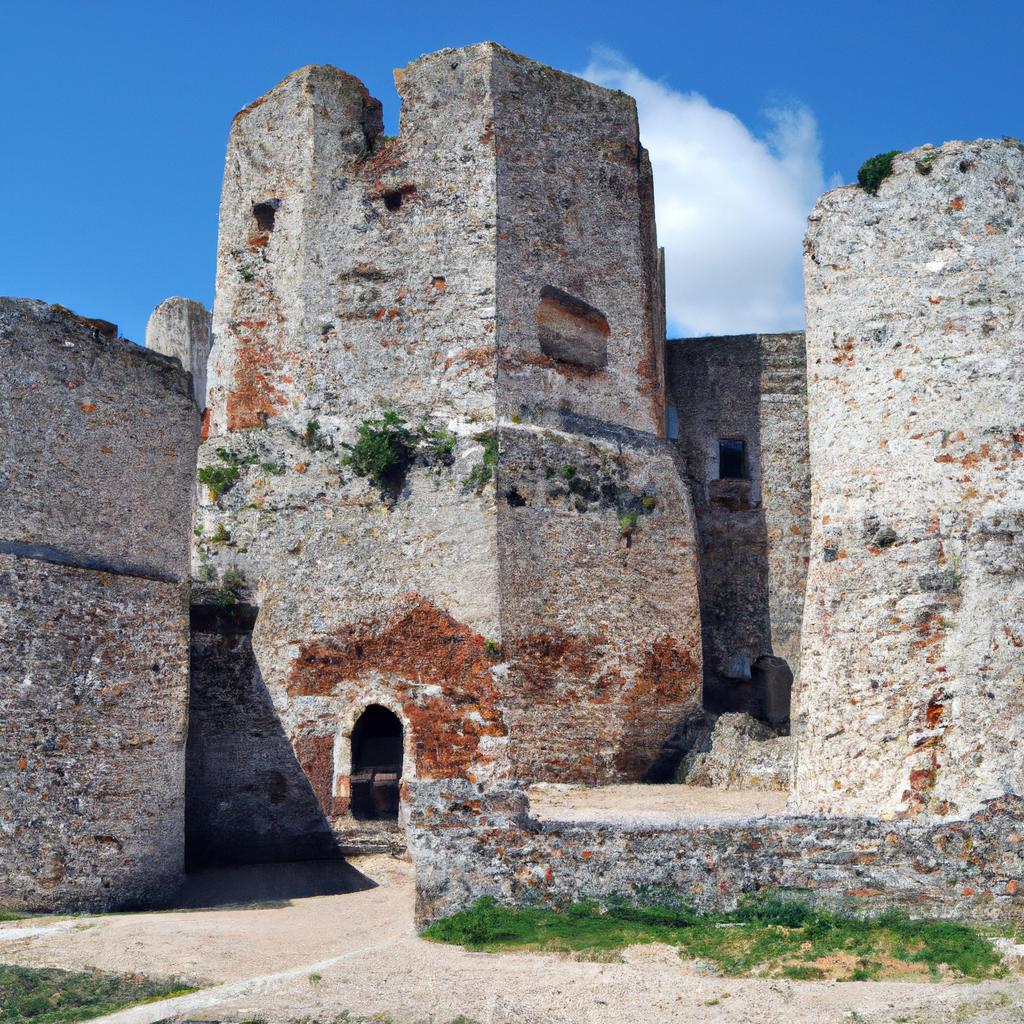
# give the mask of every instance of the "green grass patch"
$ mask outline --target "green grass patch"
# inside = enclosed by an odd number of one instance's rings
[[[483,448],[483,458],[481,463],[473,468],[462,481],[462,487],[465,492],[474,491],[479,494],[485,485],[493,479],[498,453],[498,441],[497,434],[493,431],[475,435],[474,439],[481,443]]]
[[[25,915],[13,911],[0,908],[0,922],[13,921],[23,919]]]
[[[0,1024],[60,1024],[85,1020],[140,1003],[154,1001],[194,991],[179,979],[156,980],[137,975],[116,975],[97,972],[73,972],[54,969],[42,969],[0,964]]]
[[[767,896],[746,901],[736,911],[702,915],[685,906],[636,906],[622,902],[604,906],[584,901],[559,910],[532,907],[508,908],[483,897],[466,910],[435,923],[423,933],[426,938],[486,951],[521,949],[574,953],[619,949],[632,944],[658,942],[676,946],[683,957],[710,961],[725,975],[760,975],[806,980],[826,977],[841,980],[870,980],[882,977],[956,977],[977,979],[1001,976],[1005,971],[991,942],[975,929],[962,923],[930,919],[914,920],[901,911],[889,910],[876,917],[818,911],[800,903]]]

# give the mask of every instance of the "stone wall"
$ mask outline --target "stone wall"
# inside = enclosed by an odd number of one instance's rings
[[[591,822],[542,822],[530,818],[523,790],[492,791],[466,784],[461,788],[420,786],[411,809],[410,847],[416,866],[416,923],[422,927],[487,895],[508,905],[562,905],[579,900],[635,899],[640,901],[681,900],[702,911],[734,908],[742,896],[765,890],[824,907],[874,913],[893,906],[920,915],[1020,922],[1024,919],[1024,802],[1011,796],[990,802],[968,819],[939,825],[824,816],[757,818],[737,822],[642,826]]]
[[[407,778],[501,777],[515,768],[539,777],[608,780],[642,775],[679,717],[699,704],[700,668],[692,514],[660,432],[658,258],[651,219],[649,175],[631,101],[486,44],[429,55],[395,76],[403,102],[400,136],[384,137],[379,105],[356,80],[330,67],[303,68],[237,116],[229,145],[221,214],[217,293],[203,467],[236,470],[237,481],[201,493],[194,573],[214,590],[231,579],[238,596],[260,608],[252,638],[255,660],[282,727],[341,843],[348,842],[352,726],[372,702],[394,710],[404,725]],[[348,446],[390,410],[419,438],[406,464],[376,483],[347,462]]]
[[[252,652],[254,609],[244,606],[195,605],[191,615],[191,662],[186,790],[186,861],[189,868],[218,864],[331,858],[341,853],[317,799],[276,714]]]
[[[700,539],[701,618],[707,706],[716,711],[744,710],[759,714],[759,697],[751,681],[751,666],[763,653],[783,657],[797,674],[809,531],[810,473],[808,453],[804,340],[802,333],[683,339],[668,345],[668,390],[678,418],[677,448],[691,489]],[[719,479],[719,442],[723,439],[743,440],[745,447],[744,479]]]
[[[119,339],[114,324],[81,319],[63,308],[29,300],[0,301],[0,433],[6,440],[0,460],[6,498],[0,507],[0,845],[0,905],[29,910],[106,909],[157,904],[172,898],[183,871],[184,752],[188,682],[188,551],[198,420],[187,376],[175,362]]]
[[[991,797],[1022,791],[1021,729],[1024,670],[1024,600],[1022,350],[1024,343],[1024,146],[1015,141],[980,141],[917,149],[895,158],[894,173],[873,196],[853,186],[827,193],[811,216],[805,258],[813,519],[799,706],[802,722],[796,792],[798,808],[830,812],[963,818]]]
[[[529,409],[529,423],[503,428],[497,469],[502,657],[501,703],[510,733],[512,767],[517,778],[535,781],[574,781],[596,784],[645,778],[657,765],[662,748],[681,721],[701,706],[700,636],[694,528],[687,490],[677,471],[669,445],[660,438],[570,415],[545,415]]]
[[[499,413],[511,418],[522,406],[546,405],[652,433],[664,433],[664,336],[663,290],[656,239],[651,166],[640,143],[635,100],[621,92],[609,90],[494,47],[491,77],[497,208],[497,341],[499,352]]]

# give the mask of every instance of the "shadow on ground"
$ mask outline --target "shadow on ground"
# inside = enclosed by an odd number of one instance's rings
[[[351,893],[375,888],[378,884],[342,859],[266,863],[203,868],[188,873],[175,905],[175,909],[199,909],[250,904],[268,904],[287,905],[288,900]]]

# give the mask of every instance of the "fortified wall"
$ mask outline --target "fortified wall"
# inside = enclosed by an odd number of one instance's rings
[[[697,820],[666,825],[544,821],[531,817],[523,793],[489,816],[439,812],[436,806],[413,807],[410,845],[417,867],[418,919],[422,924],[487,895],[505,902],[560,902],[638,895],[662,886],[705,908],[733,907],[744,893],[769,888],[826,906],[875,910],[895,905],[917,913],[1020,920],[1024,870],[1020,760],[1021,684],[1024,679],[1024,593],[1021,533],[1022,395],[1019,355],[1024,341],[1024,222],[1021,217],[1024,145],[1007,139],[927,147],[901,155],[876,196],[850,186],[827,194],[811,216],[806,245],[808,417],[812,521],[795,722],[798,762],[791,814],[716,824]],[[697,485],[709,438],[751,438],[758,342],[727,343],[721,357],[748,355],[739,365],[740,411],[728,412],[714,378],[718,353],[712,351],[673,377],[682,446]],[[742,486],[713,479],[736,503],[757,486],[752,472]]]
[[[204,609],[236,604],[254,624],[248,636],[215,625],[219,613],[201,612],[205,631],[193,665],[193,707],[209,737],[238,732],[231,707],[217,701],[216,645],[251,645],[254,673],[241,714],[265,736],[285,734],[290,748],[270,764],[257,752],[231,766],[200,738],[193,744],[197,806],[208,808],[203,843],[223,851],[273,804],[295,821],[300,845],[330,825],[343,848],[402,839],[397,825],[363,825],[354,788],[371,770],[412,783],[515,778],[596,783],[643,778],[681,718],[700,704],[701,666],[695,535],[690,500],[663,434],[663,306],[650,173],[631,99],[485,44],[426,56],[395,76],[403,104],[400,135],[384,137],[380,106],[356,80],[330,67],[304,67],[237,116],[229,145],[221,214],[213,351],[202,453],[195,572],[208,586]],[[372,719],[383,729],[360,739],[360,728]],[[321,813],[310,815],[306,779]]]
[[[901,155],[875,196],[852,186],[827,193],[811,215],[806,244],[807,341],[813,525],[802,647],[801,728],[795,798],[799,809],[951,818],[969,815],[986,799],[1022,790],[1024,646],[1024,427],[1021,353],[1024,349],[1024,146],[1012,139],[926,147]]]
[[[779,887],[816,902],[1020,920],[1024,869],[1020,711],[1024,668],[1021,391],[1024,147],[1012,140],[956,143],[904,153],[875,196],[851,187],[827,194],[812,215],[806,245],[807,333],[674,342],[665,361],[661,258],[656,247],[650,171],[630,99],[485,44],[425,56],[396,76],[403,104],[400,136],[384,137],[380,106],[356,80],[330,67],[304,67],[240,113],[231,131],[221,212],[217,291],[194,524],[198,386],[211,331],[201,306],[176,298],[158,308],[147,335],[171,359],[119,340],[115,326],[30,300],[0,300],[0,428],[8,441],[0,458],[0,904],[33,910],[160,905],[173,897],[186,866],[224,861],[318,857],[408,845],[416,866],[420,923],[489,895],[508,901],[618,897],[668,886],[703,907],[732,906],[746,891]],[[706,666],[709,704],[737,702],[768,651],[800,671],[793,721],[798,760],[790,814],[731,822],[681,821],[666,826],[536,820],[523,785],[537,780],[594,784],[661,777],[673,745],[700,708]]]
[[[785,668],[765,655],[784,660],[794,675],[799,672],[801,629],[809,542],[810,490],[804,334],[800,333],[683,339],[668,343],[667,385],[677,424],[677,446],[693,499],[700,545],[700,595],[705,707],[714,712],[744,711],[756,716],[784,714],[766,706],[765,675]]]
[[[174,896],[182,879],[188,658],[189,542],[198,423],[189,377],[176,362],[119,339],[115,325],[77,317],[64,308],[30,300],[0,299],[0,436],[6,438],[0,459],[4,498],[0,505],[0,873],[0,906],[24,910],[109,909],[163,904]]]

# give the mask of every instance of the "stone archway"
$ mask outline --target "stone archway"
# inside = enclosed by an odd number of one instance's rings
[[[379,704],[369,704],[354,723],[351,735],[350,811],[357,820],[397,820],[400,802],[400,787],[404,757],[404,730],[401,720],[394,712]]]

